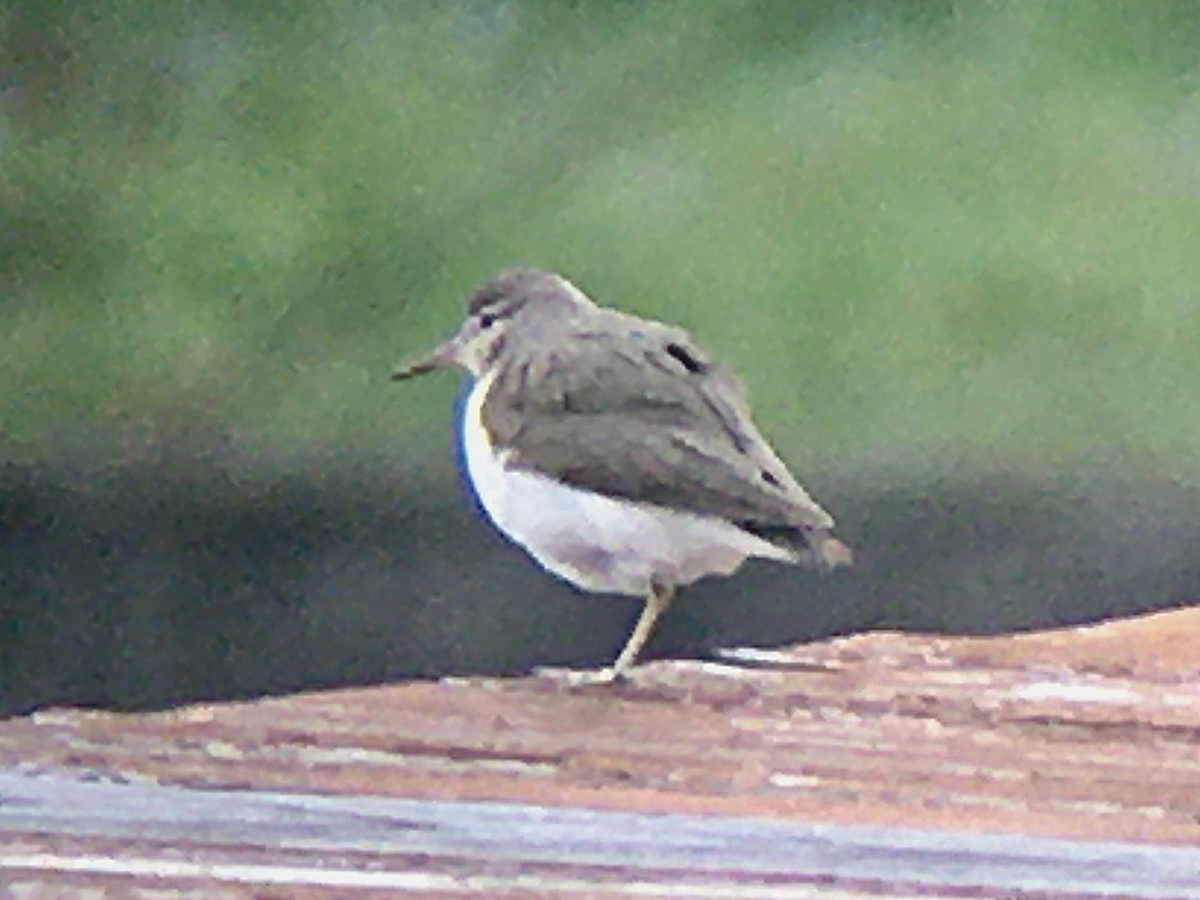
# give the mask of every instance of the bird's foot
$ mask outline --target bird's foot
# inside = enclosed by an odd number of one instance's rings
[[[569,688],[597,685],[609,685],[628,681],[628,673],[610,666],[601,669],[587,670],[575,670],[566,668],[548,667],[538,667],[533,670],[534,677],[543,678],[563,684]]]

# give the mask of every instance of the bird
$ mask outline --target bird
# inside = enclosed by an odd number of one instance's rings
[[[586,592],[642,598],[642,612],[612,665],[600,669],[568,673],[574,684],[604,684],[627,679],[657,622],[668,609],[678,589],[708,576],[730,576],[750,557],[829,570],[852,562],[852,550],[833,534],[834,520],[804,489],[754,425],[745,387],[729,367],[715,360],[682,328],[598,305],[562,274],[541,268],[521,267],[499,271],[468,297],[465,323],[448,341],[397,369],[391,377],[395,382],[449,367],[466,370],[472,380],[462,411],[461,450],[479,505],[494,526],[550,573]]]

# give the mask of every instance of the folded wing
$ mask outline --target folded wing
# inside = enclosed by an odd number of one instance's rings
[[[512,356],[518,361],[500,372],[483,408],[483,420],[495,446],[507,452],[507,465],[541,470],[573,486],[623,498],[730,519],[746,530],[796,551],[802,558],[831,565],[849,561],[849,550],[830,534],[834,521],[802,488],[753,426],[742,385],[728,369],[710,361],[685,332],[611,311],[597,324],[582,325],[553,351],[531,346]]]

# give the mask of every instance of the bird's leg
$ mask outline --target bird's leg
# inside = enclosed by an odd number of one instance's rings
[[[625,645],[613,666],[597,670],[584,671],[557,670],[541,667],[535,672],[540,676],[563,680],[572,687],[585,685],[608,684],[624,679],[651,635],[656,622],[669,607],[674,595],[674,586],[652,583],[642,611]]]
[[[641,651],[651,635],[655,624],[662,614],[670,607],[674,594],[674,586],[652,583],[639,619],[611,670],[614,678],[624,677],[628,669],[632,667]]]

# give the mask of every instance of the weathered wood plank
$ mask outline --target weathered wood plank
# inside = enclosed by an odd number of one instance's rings
[[[1191,610],[1092,628],[995,640],[877,634],[770,653],[741,654],[745,666],[674,662],[645,666],[629,686],[570,690],[546,679],[470,680],[322,693],[139,715],[53,710],[0,724],[0,884],[21,884],[23,897],[51,896],[84,885],[104,896],[137,896],[146,885],[167,886],[181,896],[295,896],[561,896],[796,897],[903,896],[1200,897],[1200,646],[1195,641],[1200,614]]]

